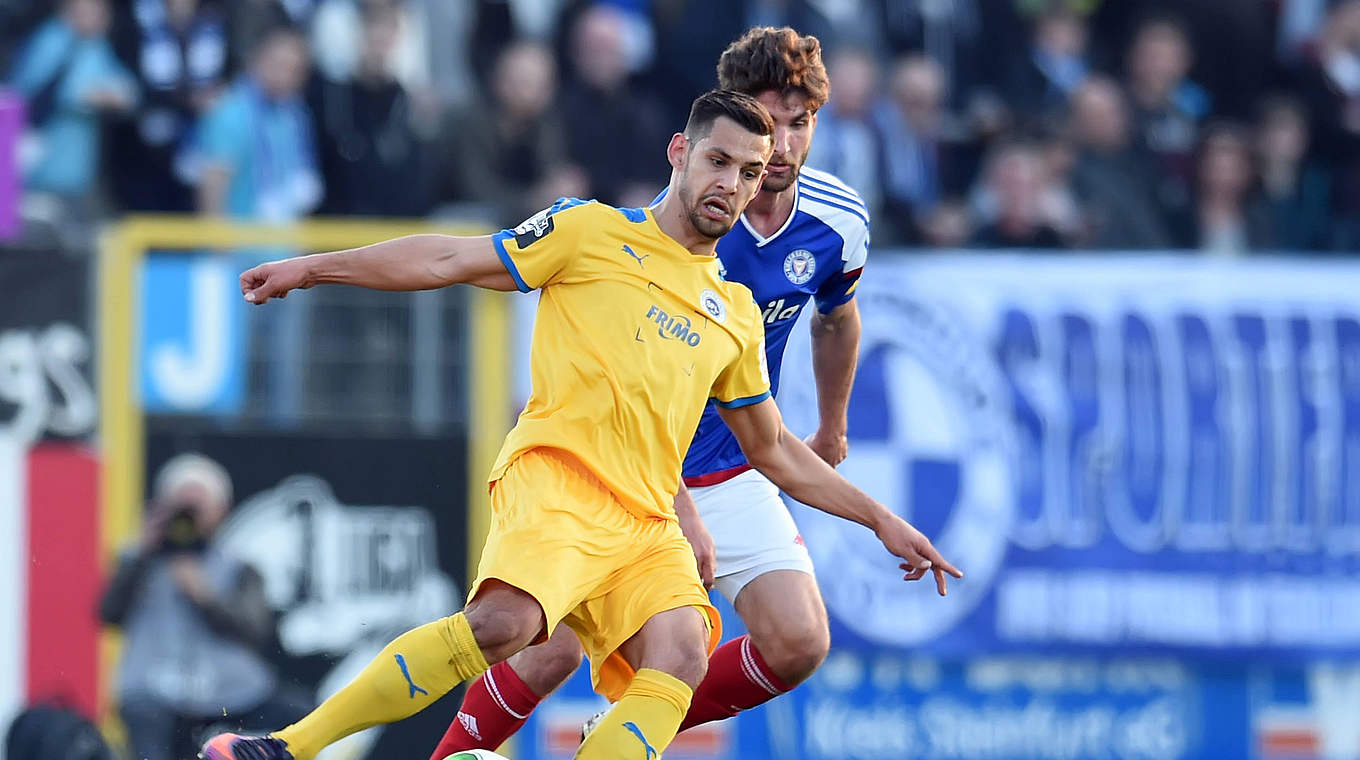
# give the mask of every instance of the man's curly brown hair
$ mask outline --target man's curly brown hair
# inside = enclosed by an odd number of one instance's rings
[[[816,113],[829,99],[830,82],[822,58],[820,41],[812,35],[801,35],[793,28],[754,27],[728,46],[721,56],[717,68],[720,88],[739,91],[754,96],[772,90],[783,95],[797,93],[806,97],[808,110]]]

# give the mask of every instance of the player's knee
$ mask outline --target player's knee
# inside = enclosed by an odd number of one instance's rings
[[[545,693],[556,689],[575,673],[582,663],[583,659],[583,651],[572,639],[571,646],[549,646],[538,666],[541,674],[540,680],[546,688]]]
[[[685,645],[679,646],[672,652],[666,668],[661,668],[693,689],[697,689],[706,675],[708,664],[708,654],[706,648],[701,642],[696,645]]]
[[[708,663],[708,654],[705,637],[681,635],[664,641],[653,643],[647,647],[637,667],[661,671],[670,675],[685,683],[692,689],[696,689],[706,674]]]
[[[466,609],[465,614],[474,637],[488,663],[492,664],[504,660],[527,646],[537,637],[543,626],[542,613],[535,601],[525,595],[529,603],[523,603],[517,598],[506,595],[496,597],[478,598]]]
[[[782,627],[765,641],[757,640],[753,641],[768,665],[783,682],[791,686],[801,682],[811,676],[826,658],[830,644],[829,632],[824,621],[817,620],[805,620]]]

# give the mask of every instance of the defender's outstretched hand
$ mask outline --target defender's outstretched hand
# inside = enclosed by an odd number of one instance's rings
[[[806,444],[786,429],[773,399],[766,398],[761,401],[734,408],[719,406],[719,414],[738,440],[749,462],[788,495],[805,504],[872,529],[888,551],[906,561],[900,567],[906,572],[905,581],[922,578],[928,570],[934,572],[938,593],[943,596],[947,591],[947,575],[962,579],[962,573],[942,557],[922,533],[851,484]]]
[[[877,531],[878,537],[889,551],[906,561],[898,566],[905,571],[904,580],[916,580],[924,576],[928,570],[934,573],[938,593],[943,597],[947,592],[947,576],[962,579],[962,573],[942,557],[929,540],[921,532],[894,514]]]
[[[309,288],[313,284],[308,281],[308,266],[302,257],[298,257],[264,263],[252,268],[241,274],[240,279],[241,292],[246,301],[258,305],[263,304],[272,298],[283,299],[291,290]]]

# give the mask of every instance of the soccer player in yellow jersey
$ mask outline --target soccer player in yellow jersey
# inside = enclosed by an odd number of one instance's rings
[[[911,580],[933,572],[942,592],[946,573],[961,577],[921,533],[848,483],[784,427],[768,390],[762,319],[746,287],[722,280],[713,249],[760,187],[772,149],[773,124],[766,109],[748,95],[716,90],[695,100],[684,133],[673,135],[666,152],[673,169],[667,199],[653,209],[617,209],[593,202],[563,200],[516,228],[485,237],[412,236],[347,251],[295,258],[258,266],[240,276],[245,300],[258,304],[319,283],[342,283],[387,290],[422,290],[463,283],[499,290],[541,290],[532,348],[532,394],[490,474],[493,516],[480,567],[464,611],[409,631],[393,641],[347,686],[297,723],[264,738],[219,734],[202,749],[206,760],[309,760],[325,746],[362,728],[403,718],[423,709],[461,682],[550,634],[561,621],[576,632],[591,660],[596,689],[617,704],[580,747],[577,758],[656,760],[672,740],[719,637],[719,625],[672,507],[684,455],[708,398],[715,398],[752,464],[794,498],[873,528]]]

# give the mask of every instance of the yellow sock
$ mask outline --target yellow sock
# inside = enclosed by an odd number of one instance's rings
[[[481,674],[488,666],[464,615],[459,613],[407,631],[395,639],[352,681],[300,721],[272,735],[285,742],[296,760],[310,760],[324,747],[355,732],[378,724],[393,722],[412,715],[433,703],[461,682]]]
[[[658,760],[675,736],[693,697],[693,692],[685,683],[661,671],[650,669],[640,669],[623,696],[584,741],[575,756],[579,760]]]

